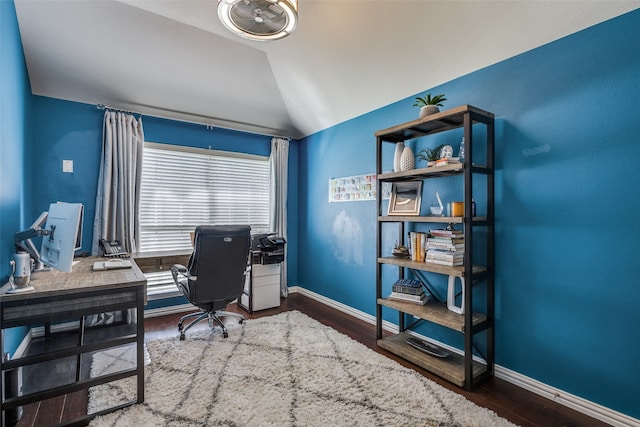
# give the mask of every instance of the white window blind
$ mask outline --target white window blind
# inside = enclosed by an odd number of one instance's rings
[[[268,157],[151,143],[145,143],[141,189],[140,222],[140,252],[192,249],[189,234],[197,225],[231,224],[250,224],[253,233],[268,232],[269,224],[269,194],[270,176]]]
[[[233,224],[250,224],[253,233],[265,233],[269,231],[270,169],[268,157],[176,146],[146,142],[144,148],[140,208],[140,252],[192,250],[190,234],[198,225]],[[149,296],[155,296],[177,291],[169,271],[147,274]]]

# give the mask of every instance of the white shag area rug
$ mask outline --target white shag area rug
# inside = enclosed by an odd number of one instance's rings
[[[450,391],[342,334],[297,311],[291,311],[268,317],[244,321],[243,325],[230,330],[228,340],[208,330],[189,332],[185,341],[175,338],[146,342],[152,362],[145,369],[145,402],[94,419],[90,425],[95,427],[114,426],[334,426],[514,426],[510,422]],[[89,412],[135,398],[135,379],[128,378],[111,384],[95,387],[90,390]],[[91,373],[123,368],[122,356],[96,354]]]

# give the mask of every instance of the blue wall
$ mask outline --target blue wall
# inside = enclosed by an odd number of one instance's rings
[[[468,104],[496,113],[496,358],[499,365],[639,419],[640,371],[636,368],[640,356],[639,263],[640,209],[639,186],[640,130],[640,11],[635,11],[429,90],[432,94],[447,94],[445,108]],[[375,171],[375,131],[414,119],[418,112],[411,97],[305,138],[300,145],[300,253],[306,254],[299,267],[299,285],[373,315],[375,311],[375,202],[328,203],[328,179]],[[450,336],[435,328],[420,330],[450,343]],[[457,148],[461,134],[441,135]],[[396,324],[398,315],[391,311],[385,317]]]
[[[14,247],[14,234],[24,227],[24,211],[29,208],[25,193],[31,179],[25,172],[31,152],[29,141],[29,123],[31,108],[31,93],[17,23],[14,2],[0,1],[0,55],[2,62],[0,69],[0,284],[6,283],[10,274],[9,262],[15,252]],[[9,330],[5,335],[5,350],[13,354],[24,334],[24,330]]]
[[[27,172],[33,174],[33,184],[30,192],[33,196],[33,208],[27,218],[34,218],[54,201],[79,202],[85,204],[83,250],[90,252],[97,182],[100,164],[103,112],[91,105],[38,96],[33,96],[33,121],[39,125],[33,127],[34,166]],[[146,141],[245,153],[268,156],[270,152],[271,137],[217,128],[209,131],[205,126],[144,116],[142,120]],[[290,170],[289,187],[292,194],[289,205],[289,274],[294,282],[297,272],[296,244],[297,236],[296,214],[297,202],[297,142],[293,140],[290,144]],[[74,173],[62,173],[62,163],[65,159],[74,161]]]

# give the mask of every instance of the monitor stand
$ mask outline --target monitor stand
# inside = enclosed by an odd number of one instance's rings
[[[6,293],[13,294],[26,293],[35,291],[35,288],[32,286],[27,286],[23,287],[17,287],[11,288],[6,291]]]

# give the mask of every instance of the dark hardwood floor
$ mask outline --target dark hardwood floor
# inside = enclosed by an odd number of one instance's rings
[[[276,314],[284,311],[297,310],[306,314],[322,323],[339,331],[379,353],[383,354],[416,371],[439,384],[464,396],[478,405],[491,409],[501,416],[520,426],[561,427],[601,427],[607,424],[532,393],[499,379],[494,378],[482,384],[472,392],[467,392],[396,356],[377,347],[374,326],[328,306],[299,294],[291,294],[288,298],[284,299],[280,307],[249,314],[234,304],[229,305],[228,310],[242,313],[248,318],[256,318]],[[62,421],[72,419],[85,411],[87,400],[86,392],[78,392],[71,395],[50,399],[44,402],[25,406],[23,416],[17,425],[21,427],[45,427],[54,425]],[[165,316],[145,319],[145,339],[152,339],[166,337],[178,337],[177,324],[180,314],[174,314]],[[42,375],[38,380],[44,384],[51,375]],[[204,328],[208,327],[205,321],[196,328]]]

